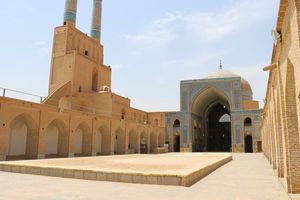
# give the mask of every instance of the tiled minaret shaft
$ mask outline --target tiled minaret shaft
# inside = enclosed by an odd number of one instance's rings
[[[96,39],[100,41],[101,37],[101,27],[102,9],[102,0],[92,0],[94,1],[93,6],[92,22],[91,29],[91,37]]]
[[[64,19],[64,23],[70,22],[71,23],[75,25],[76,23],[77,7],[77,0],[66,0],[65,3]]]

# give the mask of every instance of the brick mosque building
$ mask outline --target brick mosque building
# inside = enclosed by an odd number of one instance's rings
[[[76,28],[77,0],[66,0],[65,11],[63,25],[56,28],[54,34],[48,97],[39,103],[4,97],[0,97],[0,160],[36,158],[87,156],[138,153],[158,153],[167,151],[167,143],[170,151],[192,152],[209,151],[258,152],[262,150],[285,185],[288,192],[295,193],[300,193],[300,138],[299,132],[300,118],[300,68],[300,0],[281,0],[277,26],[273,33],[274,37],[274,48],[270,66],[265,67],[264,71],[269,71],[269,79],[264,109],[259,111],[258,102],[252,99],[252,89],[248,82],[240,76],[222,69],[198,80],[181,81],[181,105],[180,112],[147,112],[131,107],[129,99],[112,92],[111,85],[111,77],[112,69],[103,63],[103,47],[101,43],[101,18],[102,0],[94,0],[91,32],[90,37]]]
[[[249,83],[242,77],[229,71],[225,70],[221,66],[219,70],[208,75],[202,79],[194,80],[187,80],[181,81],[180,88],[180,112],[170,112],[166,113],[166,127],[169,138],[171,142],[171,151],[203,152],[262,152],[262,146],[260,128],[260,111],[258,101],[254,101],[252,97],[252,89]]]

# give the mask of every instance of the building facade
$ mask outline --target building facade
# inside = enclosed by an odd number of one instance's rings
[[[269,72],[268,88],[267,89],[265,104],[262,114],[262,124],[263,150],[272,165],[278,176],[283,182],[288,192],[293,193],[300,193],[300,125],[300,66],[300,0],[281,0],[279,14],[276,29],[273,31],[274,41],[273,53],[270,66],[265,67],[264,70]]]
[[[51,64],[51,71],[49,81],[49,95],[40,104],[6,97],[0,97],[0,160],[15,159],[82,156],[136,153],[164,152],[165,136],[165,113],[149,113],[131,107],[129,99],[112,92],[111,87],[111,67],[103,65],[103,47],[100,42],[101,34],[101,18],[102,0],[94,0],[91,32],[90,37],[76,28],[77,0],[66,0],[63,25],[55,28]]]
[[[202,79],[181,81],[180,88],[180,112],[172,112],[166,113],[166,128],[171,151],[175,151],[201,152],[205,151],[214,152],[258,152],[262,151],[262,146],[260,130],[260,111],[258,101],[254,101],[252,97],[252,90],[250,84],[244,79],[238,75],[223,69],[214,72]]]

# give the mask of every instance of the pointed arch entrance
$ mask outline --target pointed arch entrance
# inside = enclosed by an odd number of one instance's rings
[[[231,149],[231,127],[230,112],[228,108],[223,104],[219,102],[214,104],[213,104],[211,108],[209,109],[207,114],[208,120],[207,124],[206,124],[208,136],[207,134],[207,151],[216,152],[229,152]]]
[[[191,126],[193,125],[193,134],[193,151],[221,152],[230,152],[232,147],[231,130],[231,115],[230,108],[231,104],[228,99],[229,99],[224,93],[212,87],[208,87],[195,96],[191,108]]]

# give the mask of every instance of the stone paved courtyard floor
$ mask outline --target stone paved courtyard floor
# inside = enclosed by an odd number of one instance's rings
[[[275,176],[268,162],[262,154],[233,154],[233,160],[201,180],[191,187],[167,186],[157,185],[149,185],[121,183],[81,180],[31,175],[0,172],[0,200],[12,200],[16,199],[29,200],[35,200],[39,199],[48,200],[92,200],[96,199],[107,200],[117,199],[128,200],[136,200],[141,199],[146,200],[161,199],[184,200],[182,199],[195,200],[259,200],[288,200],[290,199],[284,190],[281,184]]]
[[[190,186],[216,169],[232,160],[232,155],[229,153],[186,153],[182,154],[178,153],[169,153],[167,154],[147,154],[108,156],[86,157],[55,159],[32,160],[22,161],[0,162],[0,171],[13,172],[37,175],[45,175],[57,177],[73,178],[89,180],[110,181],[117,182],[149,184],[170,185]]]

